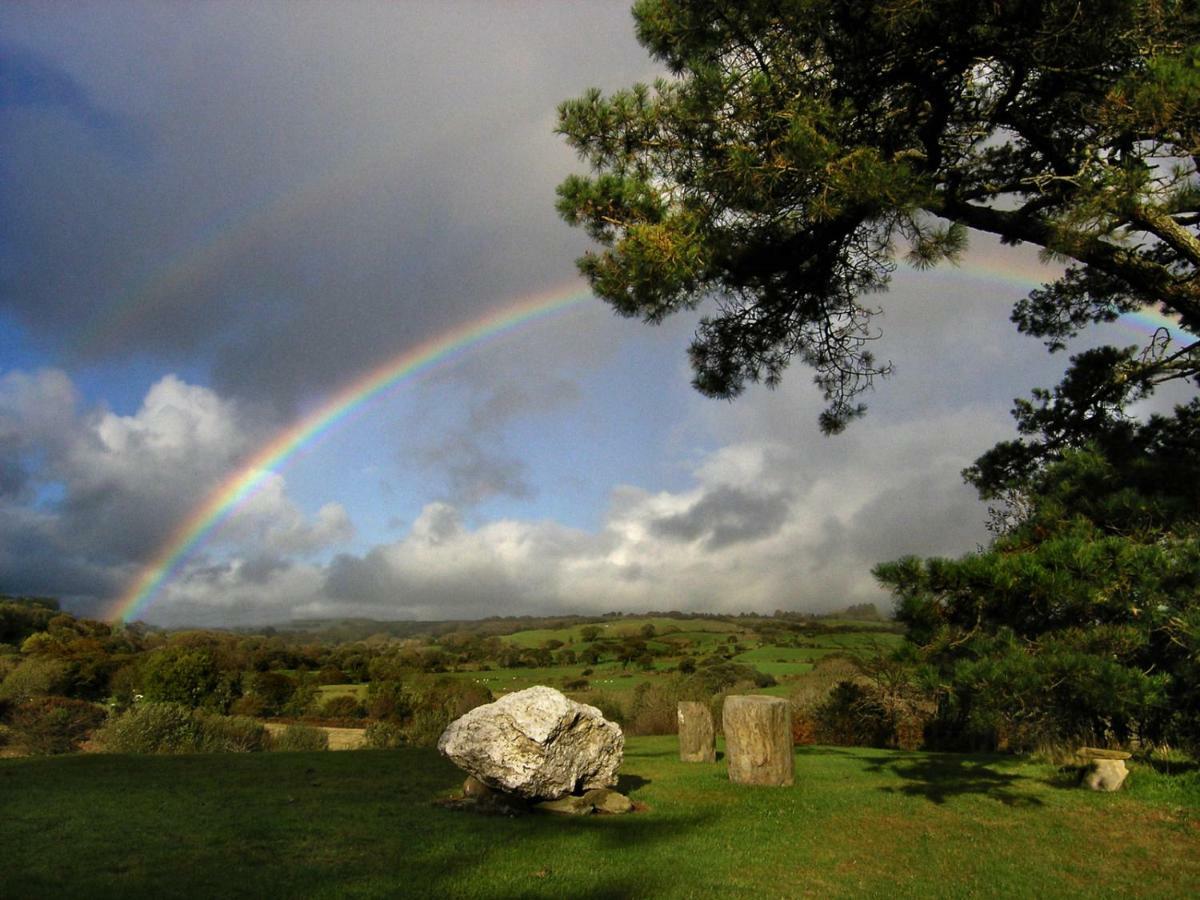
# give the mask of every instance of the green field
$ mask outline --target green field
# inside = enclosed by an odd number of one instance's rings
[[[730,621],[698,619],[679,620],[666,617],[637,617],[608,622],[593,623],[591,627],[600,628],[600,638],[620,638],[626,636],[638,636],[642,627],[648,624],[654,625],[658,636],[675,637],[668,632],[685,633],[689,636],[701,634],[704,640],[715,642],[722,639],[730,633],[740,631],[740,627]],[[581,626],[559,629],[530,629],[504,636],[503,640],[523,648],[539,648],[548,640],[558,640],[566,644],[583,644],[581,629],[588,626]]]
[[[116,897],[739,897],[1196,896],[1200,888],[1200,776],[1195,769],[1170,776],[1135,766],[1128,790],[1110,796],[1081,791],[1055,768],[1001,756],[961,756],[860,749],[798,748],[795,787],[752,788],[730,785],[721,763],[684,765],[676,761],[675,738],[629,738],[620,787],[646,809],[630,816],[578,819],[485,817],[433,807],[430,801],[455,789],[462,775],[430,750],[137,757],[96,755],[0,760],[0,870],[5,898],[74,896]]]

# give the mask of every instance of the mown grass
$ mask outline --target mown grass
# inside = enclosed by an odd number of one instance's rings
[[[119,897],[745,897],[1186,896],[1200,894],[1200,781],[1194,768],[1166,775],[1136,767],[1128,791],[1106,796],[1078,790],[1055,768],[1010,758],[827,748],[797,749],[795,786],[786,789],[731,786],[721,764],[679,764],[674,738],[629,738],[620,787],[647,809],[631,816],[563,819],[546,817],[488,818],[433,807],[430,801],[455,789],[462,775],[430,750],[171,757],[81,756],[0,761],[0,893],[11,898],[56,896]]]

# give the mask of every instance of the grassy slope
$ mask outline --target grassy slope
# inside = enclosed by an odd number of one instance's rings
[[[729,785],[722,764],[682,765],[675,760],[675,738],[631,738],[628,743],[621,788],[650,809],[626,817],[495,819],[432,808],[429,799],[454,789],[461,775],[429,750],[140,758],[96,755],[0,761],[0,871],[4,897],[49,896],[127,897],[230,896],[377,897],[407,896],[904,897],[1021,896],[1183,896],[1200,894],[1200,776],[1194,771],[1170,778],[1135,769],[1130,791],[1103,796],[1068,787],[1052,768],[1001,757],[955,756],[854,749],[805,748],[797,750],[797,784],[791,788],[748,788]]]

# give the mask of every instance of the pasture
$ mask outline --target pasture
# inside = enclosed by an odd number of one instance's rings
[[[1200,892],[1200,777],[1194,767],[1167,774],[1136,764],[1127,790],[1109,796],[1078,790],[1068,772],[1009,756],[932,754],[853,748],[798,747],[794,787],[750,788],[729,784],[722,764],[680,764],[674,737],[629,738],[619,787],[645,809],[633,815],[579,819],[485,817],[433,807],[432,801],[457,789],[462,775],[431,750],[130,757],[95,755],[0,760],[0,863],[5,897],[395,897],[826,897],[1105,896],[1182,897]]]

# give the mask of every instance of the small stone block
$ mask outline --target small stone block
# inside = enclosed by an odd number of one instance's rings
[[[1086,747],[1082,747],[1077,751],[1079,756],[1088,759],[1126,760],[1131,758],[1131,753],[1124,751],[1099,748]]]
[[[569,795],[558,799],[535,803],[533,808],[538,811],[564,815],[587,815],[593,813],[593,804],[584,797]]]
[[[614,790],[608,789],[595,789],[585,793],[583,799],[591,804],[597,812],[611,814],[625,814],[633,811],[633,803],[628,797]]]

